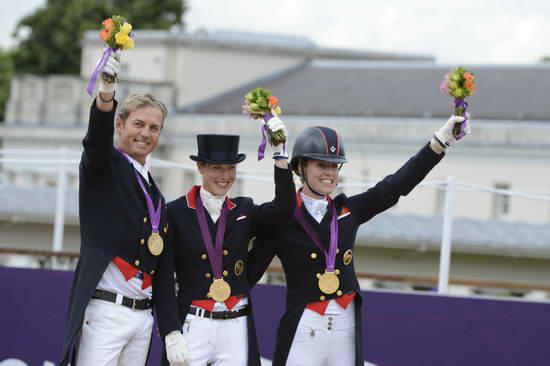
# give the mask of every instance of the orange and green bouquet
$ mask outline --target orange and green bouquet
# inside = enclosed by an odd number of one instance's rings
[[[468,106],[469,106],[465,99],[475,93],[476,89],[476,83],[474,75],[465,68],[460,66],[451,69],[444,77],[444,79],[440,86],[440,91],[454,98],[454,107],[455,109],[454,114],[457,116],[469,117],[466,114]],[[464,129],[466,125],[466,121],[454,125],[453,133],[456,139],[462,138],[465,134]]]
[[[102,23],[102,28],[99,34],[99,37],[107,46],[92,75],[88,84],[87,90],[90,95],[92,94],[97,78],[100,72],[101,72],[111,53],[120,50],[128,50],[134,48],[134,42],[132,30],[132,25],[122,16],[118,15],[114,15],[110,18],[105,19]],[[111,83],[115,82],[117,77],[111,75],[103,74],[102,76],[106,81]]]
[[[262,137],[258,152],[258,160],[261,160],[263,157],[267,140],[273,146],[277,145],[281,143],[285,143],[286,139],[282,131],[273,132],[267,127],[266,122],[282,113],[279,103],[279,99],[272,95],[272,91],[261,87],[257,87],[244,96],[243,113],[254,119],[261,119],[263,120],[261,129]]]

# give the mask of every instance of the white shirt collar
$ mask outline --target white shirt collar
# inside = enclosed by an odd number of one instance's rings
[[[202,187],[201,186],[200,192],[200,196],[204,207],[208,212],[215,223],[219,217],[221,210],[223,204],[225,200],[225,195],[215,196]]]
[[[130,156],[131,155],[126,154],[126,156],[132,164],[133,166],[147,182],[148,183],[150,184],[149,179],[149,168],[148,159],[146,159],[146,161],[144,165],[142,165]]]
[[[314,219],[319,223],[321,222],[323,218],[327,211],[328,201],[326,198],[318,199],[310,197],[306,195],[302,192],[300,192],[303,202],[307,210]]]

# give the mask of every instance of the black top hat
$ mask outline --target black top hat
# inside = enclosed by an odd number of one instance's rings
[[[189,156],[194,161],[201,161],[214,164],[236,164],[241,162],[246,159],[246,154],[238,154],[239,136],[237,135],[197,134],[198,154]]]

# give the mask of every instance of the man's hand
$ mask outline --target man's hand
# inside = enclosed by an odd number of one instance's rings
[[[103,69],[99,78],[99,92],[102,93],[109,94],[114,93],[117,87],[117,77],[120,71],[120,60],[121,50],[116,50],[118,51],[111,52]],[[104,75],[109,75],[112,82],[106,81]]]
[[[99,77],[99,92],[95,102],[98,109],[105,112],[109,112],[112,111],[114,103],[114,96],[117,86],[117,76],[120,70],[120,58],[121,50],[116,50],[118,51],[111,52],[105,64]]]
[[[185,339],[180,331],[174,331],[165,336],[165,340],[167,359],[172,366],[186,366],[187,364],[186,360],[188,360],[190,356]]]

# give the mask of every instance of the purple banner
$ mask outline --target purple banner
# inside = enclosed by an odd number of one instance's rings
[[[364,300],[364,347],[366,360],[378,366],[548,366],[550,358],[550,350],[547,339],[550,332],[550,303],[542,303],[504,299],[473,298],[441,296],[431,294],[374,292],[368,291],[362,293]],[[0,293],[2,297],[0,336],[0,366],[52,366],[57,363],[61,350],[72,272],[62,271],[20,269],[0,267]],[[259,285],[253,290],[254,312],[262,356],[270,360],[274,350],[276,329],[285,304],[285,286]],[[160,343],[155,331],[150,365],[159,365]]]

